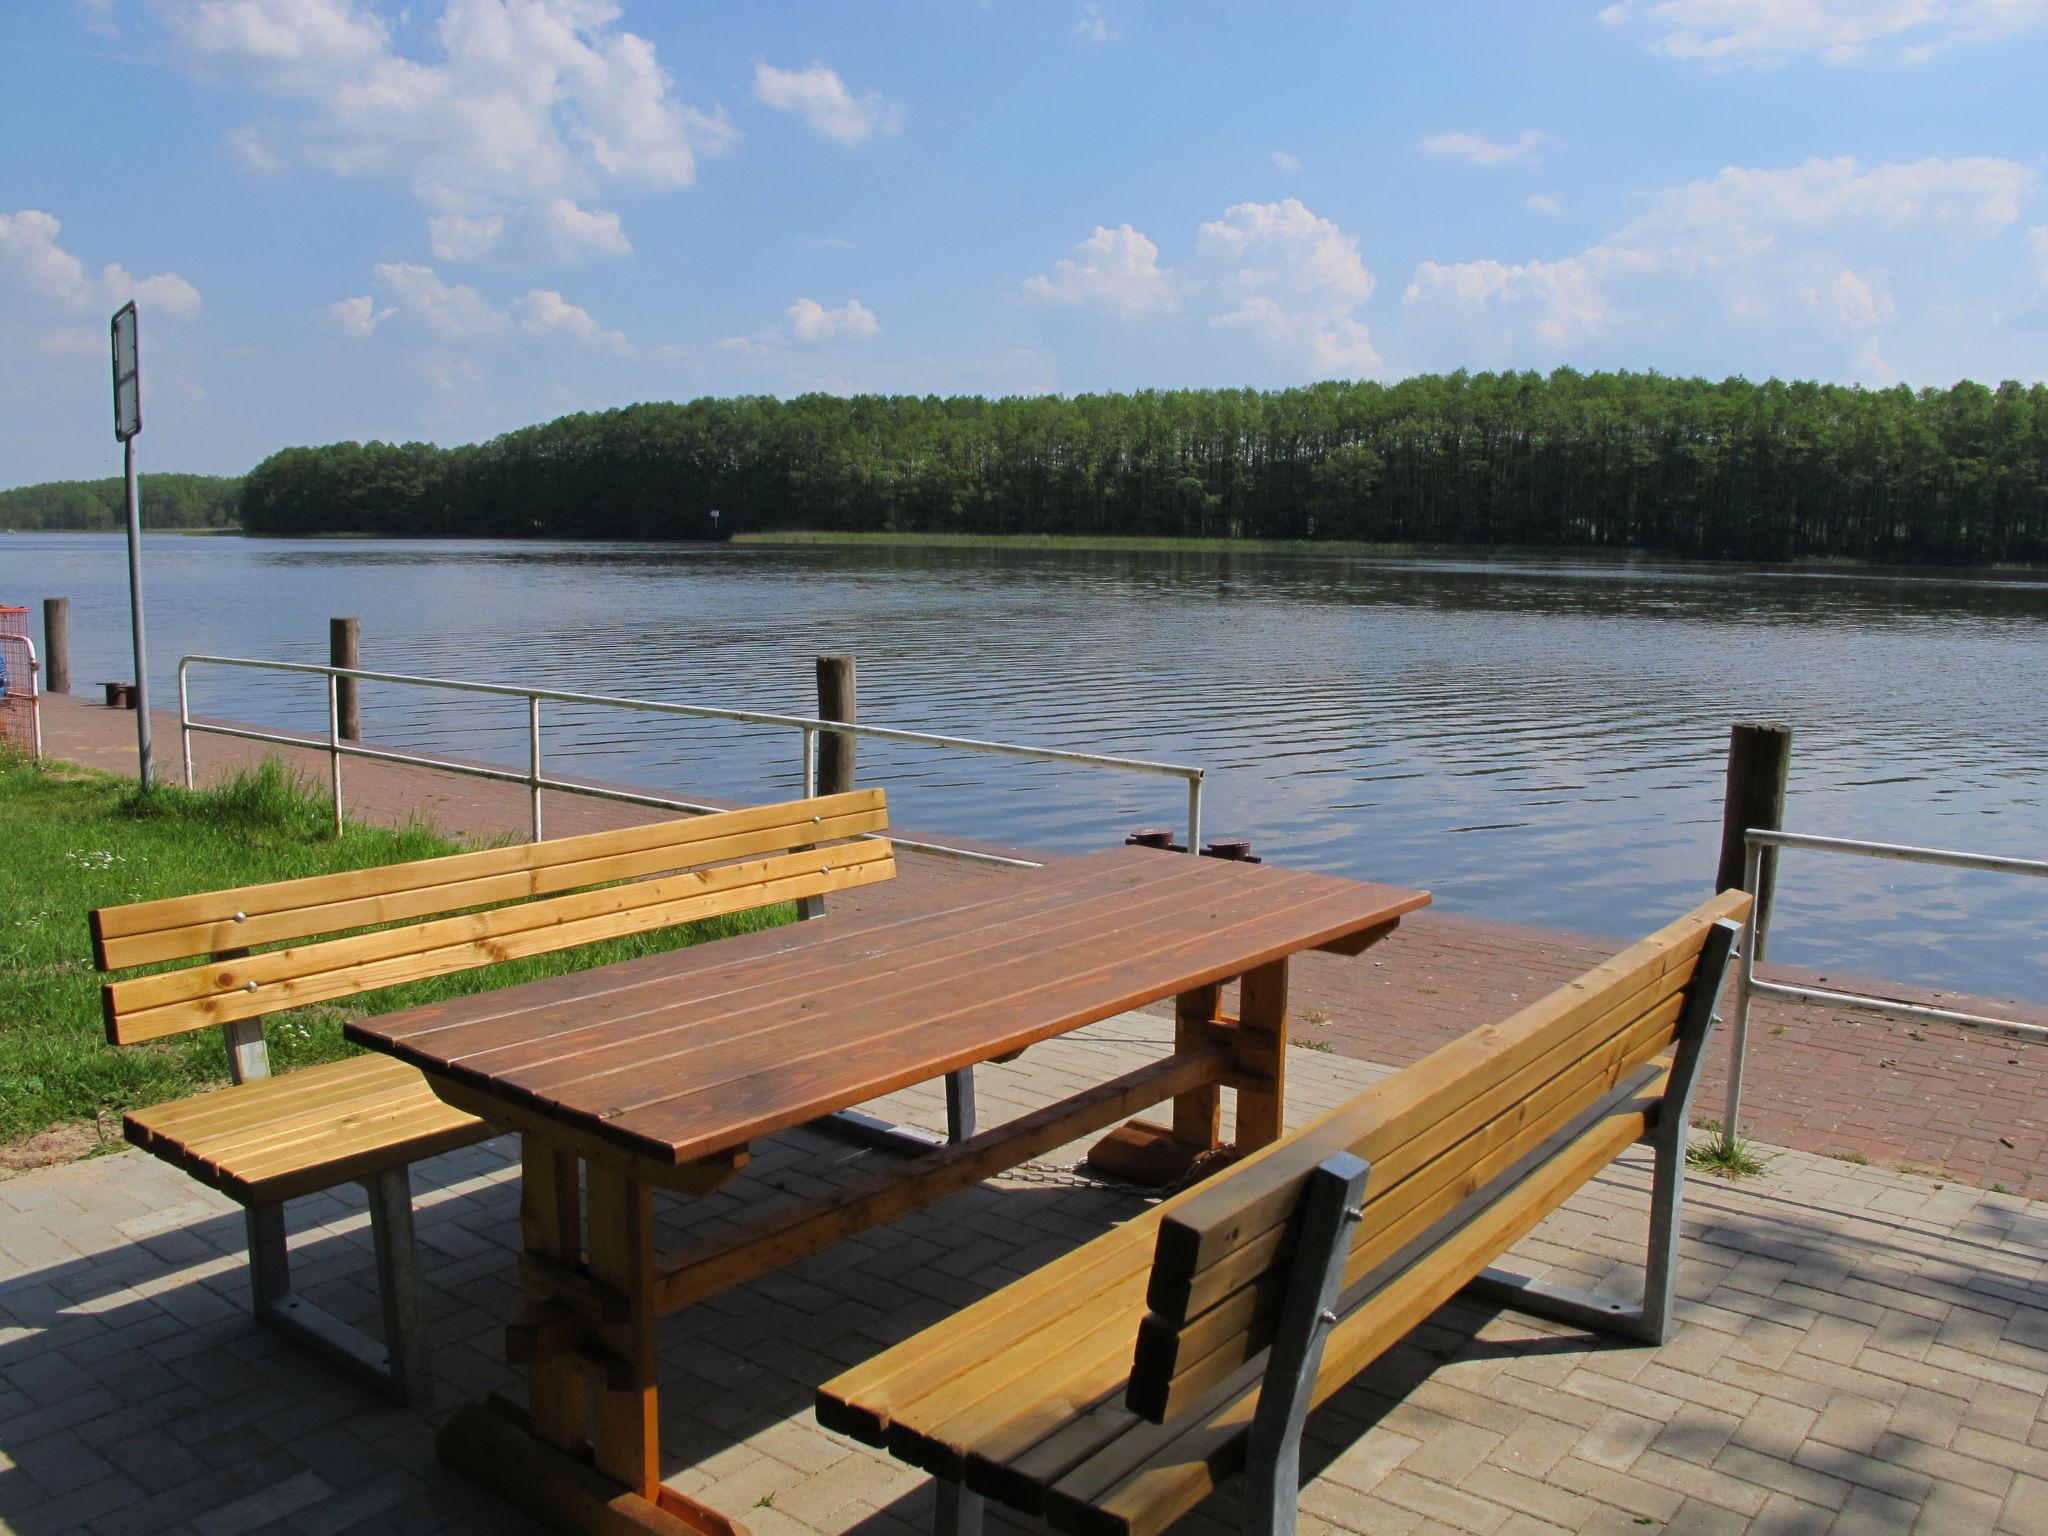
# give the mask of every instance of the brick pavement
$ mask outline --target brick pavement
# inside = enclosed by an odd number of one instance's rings
[[[2048,1047],[1940,1026],[1918,1027],[1836,1010],[1763,1002],[1754,1009],[1745,1086],[1745,1131],[1773,1144],[1937,1172],[1949,1179],[2032,1194],[2048,1194]],[[1431,910],[1413,917],[1363,962],[1312,955],[1296,966],[1292,981],[1296,1036],[1325,1042],[1337,1055],[1403,1065],[1485,1018],[1499,1017],[1605,957],[1615,942]],[[524,788],[391,764],[352,760],[344,770],[351,814],[388,821],[417,816],[458,835],[522,834],[529,822]],[[134,772],[133,717],[77,696],[48,698],[44,730],[51,755],[121,773]],[[918,898],[935,886],[1002,878],[987,867],[906,855],[900,880],[846,898],[857,907]],[[547,829],[558,836],[631,823],[660,813],[598,798],[548,796]],[[223,738],[197,739],[203,777],[253,762],[266,748]],[[2048,1024],[2048,1009],[2016,1001],[1949,996],[1950,1006]],[[1718,1114],[1725,1086],[1724,1058],[1716,1052],[1697,1102],[1702,1113]],[[1831,983],[1922,1001],[1944,1000],[1924,990],[1836,975]],[[176,717],[158,714],[159,760],[177,763]],[[324,783],[325,753],[286,754]],[[1813,982],[1813,975],[1773,965],[1766,975]],[[683,786],[671,792],[710,799],[706,786]]]
[[[1684,1532],[1980,1532],[2038,1536],[2048,1518],[2048,1204],[1782,1151],[1762,1177],[1735,1186],[1697,1177],[1687,1185],[1677,1332],[1662,1349],[1603,1343],[1514,1314],[1453,1303],[1311,1418],[1302,1500],[1304,1536]],[[433,1429],[460,1400],[517,1386],[501,1359],[502,1325],[522,1305],[513,1275],[518,1173],[506,1140],[421,1164],[419,1232],[440,1401],[424,1410],[395,1407],[248,1317],[239,1211],[167,1166],[132,1150],[0,1181],[0,1525],[23,1536],[68,1532],[525,1533],[539,1528],[433,1458]],[[1074,1180],[1075,1147],[664,1321],[660,1329],[667,1480],[746,1521],[756,1536],[905,1536],[931,1528],[928,1479],[818,1426],[808,1406],[815,1384],[1140,1209],[1140,1197]],[[1646,1234],[1647,1165],[1631,1153],[1519,1246],[1520,1264],[1582,1285],[1626,1289]],[[761,1147],[747,1173],[710,1200],[659,1202],[664,1245],[871,1169],[882,1155],[796,1131]],[[1130,1014],[981,1073],[987,1118],[998,1118],[1150,1058],[1168,1047],[1166,1022]],[[354,1191],[292,1204],[298,1282],[326,1307],[358,1321],[375,1315],[369,1233]],[[1356,1092],[1383,1069],[1298,1048],[1290,1065],[1290,1124]],[[933,1128],[943,1123],[938,1092],[927,1087],[884,1100],[882,1111]],[[1227,1492],[1178,1527],[1205,1534],[1237,1528]]]

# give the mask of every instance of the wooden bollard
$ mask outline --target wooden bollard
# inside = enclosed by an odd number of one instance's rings
[[[1745,832],[1750,829],[1782,830],[1793,732],[1789,726],[1741,722],[1732,727],[1728,752],[1722,840],[1715,888],[1717,892],[1742,886],[1746,863]],[[1756,900],[1756,960],[1763,960],[1774,893],[1777,850],[1765,847],[1761,852]]]
[[[52,693],[68,693],[70,689],[69,636],[69,598],[47,597],[43,602],[44,647],[41,660],[43,669],[42,691]]]
[[[351,617],[335,617],[330,619],[330,665],[337,668],[355,669],[359,667],[360,619]],[[357,741],[361,740],[361,718],[358,682],[352,678],[337,678],[336,685],[338,734],[343,740]]]
[[[858,723],[856,665],[855,657],[848,654],[827,654],[816,657],[818,719]],[[857,738],[846,734],[827,732],[820,734],[818,750],[817,792],[821,795],[845,793],[854,788]]]

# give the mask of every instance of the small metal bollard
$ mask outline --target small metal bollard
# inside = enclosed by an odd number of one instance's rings
[[[107,681],[102,684],[105,694],[106,707],[131,709],[135,708],[134,695],[134,684],[126,682]]]
[[[1253,854],[1251,841],[1247,838],[1237,837],[1226,837],[1208,840],[1202,850],[1202,855],[1226,861],[1260,864],[1263,860]]]

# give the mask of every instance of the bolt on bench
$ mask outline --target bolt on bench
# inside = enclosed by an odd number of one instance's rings
[[[1072,1536],[1152,1536],[1242,1469],[1249,1531],[1292,1532],[1298,1491],[1300,1434],[1306,1415],[1460,1290],[1563,1321],[1662,1343],[1670,1327],[1688,1108],[1730,951],[1751,898],[1730,890],[1508,1019],[1473,1031],[1218,1175],[825,1384],[816,1396],[819,1420],[937,1476],[941,1536],[977,1531],[985,1497],[1036,1515]],[[1641,1304],[1549,1286],[1487,1267],[1637,1140],[1656,1152],[1645,1285]]]
[[[226,1034],[233,1086],[128,1113],[126,1138],[246,1207],[254,1312],[409,1402],[432,1396],[431,1365],[420,1314],[408,1168],[411,1163],[497,1134],[485,1120],[442,1102],[415,1067],[375,1053],[270,1076],[261,1019],[285,1009],[357,996],[386,987],[877,882],[895,873],[891,844],[865,836],[887,829],[884,794],[861,791],[513,847],[103,909],[90,914],[96,966],[106,973],[203,957],[205,963],[112,981],[102,988],[109,1043],[134,1046],[214,1025]],[[283,1202],[354,1180],[367,1187],[384,1328],[381,1345],[290,1291]]]

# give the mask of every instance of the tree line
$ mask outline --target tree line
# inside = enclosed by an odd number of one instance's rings
[[[125,527],[125,481],[116,477],[92,481],[58,481],[0,491],[0,529],[37,530],[98,530]],[[157,528],[229,527],[238,523],[242,479],[181,473],[145,473],[138,478],[138,500],[144,525]]]
[[[2048,560],[2048,388],[2010,383],[1922,391],[1565,371],[1421,376],[1394,383],[1332,382],[1281,390],[1184,390],[1056,397],[713,397],[572,415],[459,448],[370,442],[284,450],[255,467],[242,484],[241,519],[249,532],[658,539],[781,530],[1129,535],[1649,551],[1691,557],[1771,560],[1832,557],[1883,562],[2035,562]]]

